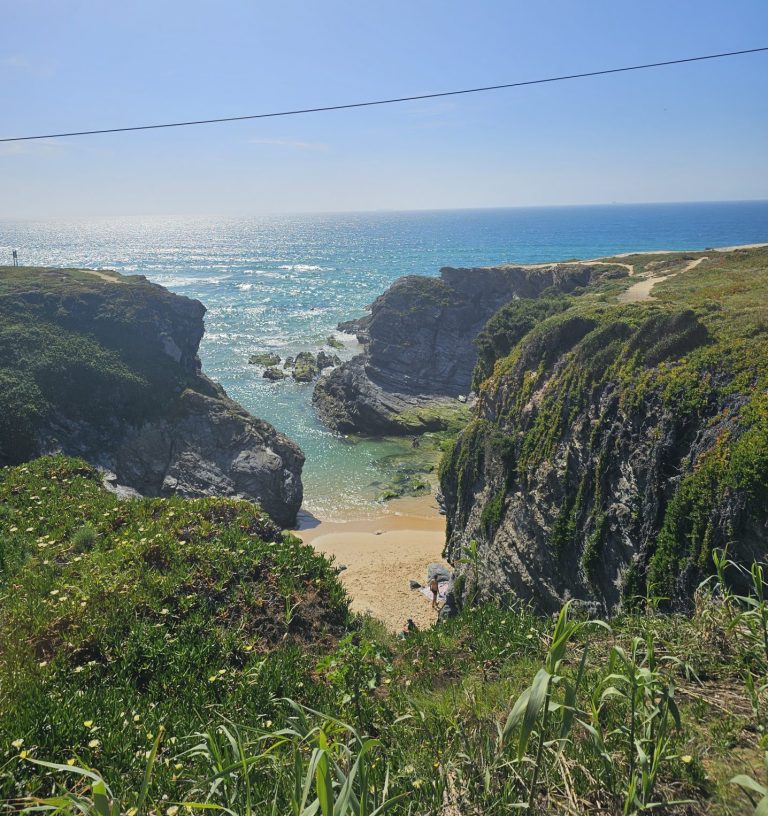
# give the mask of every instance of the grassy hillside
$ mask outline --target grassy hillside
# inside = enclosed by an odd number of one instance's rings
[[[525,605],[468,607],[460,617],[430,631],[395,640],[373,621],[348,618],[343,592],[326,560],[277,529],[248,503],[225,500],[119,500],[101,488],[95,471],[80,461],[55,457],[0,471],[0,796],[50,798],[65,812],[103,813],[102,792],[119,812],[176,813],[177,802],[196,802],[239,813],[302,813],[301,799],[329,814],[369,814],[387,802],[397,814],[503,814],[530,804],[531,812],[641,813],[653,802],[687,801],[663,812],[727,814],[750,812],[749,803],[728,780],[737,772],[762,780],[768,653],[762,634],[768,606],[759,602],[752,608],[718,588],[702,590],[694,618],[654,614],[616,619],[610,629],[563,612],[560,620],[534,615]],[[33,798],[13,806],[35,806]]]
[[[218,709],[241,721],[259,722],[277,708],[276,697],[297,695],[309,679],[318,656],[340,639],[347,616],[345,595],[326,561],[294,538],[283,534],[250,502],[220,499],[198,500],[169,499],[120,501],[101,487],[99,474],[83,462],[54,456],[0,472],[0,746],[21,738],[41,756],[75,755],[93,765],[105,761],[122,786],[138,784],[147,737],[163,724],[168,735],[190,735]],[[38,790],[34,766],[6,767],[0,773],[0,791],[7,796]]]

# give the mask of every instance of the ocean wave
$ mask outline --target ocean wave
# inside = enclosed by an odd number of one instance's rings
[[[209,276],[203,277],[197,276],[168,275],[148,275],[152,281],[166,287],[180,287],[193,286],[202,284],[207,285],[218,285],[226,280],[230,276]]]
[[[303,272],[324,271],[335,271],[335,267],[325,267],[316,265],[302,264],[284,264],[277,267],[280,269]]]

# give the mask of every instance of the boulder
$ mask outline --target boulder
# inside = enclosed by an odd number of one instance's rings
[[[287,375],[284,370],[276,367],[269,367],[263,372],[262,377],[269,380],[274,381],[278,381],[287,378]]]
[[[293,375],[294,379],[298,382],[310,382],[318,375],[318,369],[315,357],[309,352],[300,352],[296,357],[294,366]]]
[[[318,353],[316,360],[317,369],[321,371],[324,369],[337,366],[341,364],[341,360],[336,354],[330,355],[323,350]]]
[[[268,367],[279,365],[281,358],[278,354],[271,352],[264,352],[251,355],[249,359],[249,364]]]

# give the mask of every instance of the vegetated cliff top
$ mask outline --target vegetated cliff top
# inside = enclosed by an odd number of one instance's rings
[[[568,594],[612,610],[618,602],[645,595],[684,604],[702,577],[711,571],[711,549],[728,545],[733,555],[748,563],[768,550],[768,248],[623,256],[619,261],[632,267],[632,277],[608,281],[575,297],[510,302],[494,316],[479,339],[480,356],[475,375],[481,394],[475,417],[441,467],[443,489],[448,500],[449,556],[456,563],[472,537],[478,539],[486,573],[484,590],[529,597],[544,608],[554,608]],[[635,286],[639,300],[618,301]],[[656,276],[655,285],[640,285],[646,275]]]
[[[301,475],[303,455],[296,445],[265,422],[249,415],[201,372],[197,351],[204,332],[204,306],[198,301],[179,296],[143,278],[99,271],[4,267],[0,269],[0,465],[18,463],[46,453],[59,452],[80,456],[116,474],[118,482],[147,495],[234,495],[256,500],[281,524],[291,524],[302,500]]]
[[[37,452],[36,432],[55,411],[104,426],[116,418],[137,422],[163,412],[171,395],[194,383],[199,367],[196,351],[202,336],[205,308],[197,301],[175,295],[141,277],[124,278],[110,273],[39,268],[5,267],[0,269],[0,463],[20,462]]]
[[[44,457],[26,464],[0,470],[0,743],[3,749],[19,736],[51,758],[95,738],[99,744],[84,757],[94,765],[105,754],[116,772],[137,771],[133,753],[148,749],[146,732],[163,723],[170,734],[192,734],[202,710],[223,704],[230,715],[251,722],[269,710],[275,696],[296,695],[318,655],[335,646],[347,622],[347,597],[328,561],[279,528],[252,503],[230,499],[119,499],[101,486],[101,475],[84,461],[62,457]],[[0,767],[0,797],[17,793]],[[28,765],[26,776],[35,777],[39,769]]]
[[[688,814],[731,814],[737,790],[728,781],[737,773],[755,773],[763,757],[764,714],[745,694],[744,677],[763,676],[767,666],[760,628],[742,618],[747,600],[723,597],[715,587],[693,618],[655,614],[614,619],[612,629],[535,614],[527,604],[474,606],[444,624],[396,639],[373,621],[348,617],[345,596],[327,561],[292,537],[284,537],[252,504],[225,499],[150,499],[121,501],[101,488],[99,475],[83,461],[54,456],[0,471],[0,801],[14,812],[54,795],[61,814],[95,813],[93,777],[82,777],[80,768],[106,780],[115,811],[166,812],[172,802],[192,802],[233,812],[291,812],[302,791],[321,796],[325,777],[310,760],[313,749],[365,752],[360,790],[398,798],[391,814],[436,813],[445,807],[446,776],[457,780],[450,793],[468,813],[507,814],[533,793],[552,813],[595,812],[610,814],[633,812],[636,789],[646,801],[674,804],[684,797]],[[531,713],[531,725],[509,715],[524,710],[533,684],[548,676],[558,652],[549,708],[542,693]],[[651,782],[643,759],[648,745],[658,745]],[[424,733],[441,734],[439,754]],[[534,764],[544,768],[537,785],[532,781]],[[283,697],[314,710],[299,712]],[[638,730],[628,728],[631,708]],[[554,748],[537,752],[540,740]]]

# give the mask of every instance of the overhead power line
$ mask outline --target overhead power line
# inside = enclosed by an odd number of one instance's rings
[[[472,88],[368,101],[265,113],[156,124],[108,128],[14,137],[0,138],[0,143],[115,133],[171,128],[260,119],[272,118],[384,105],[485,92],[613,74],[751,54],[768,51],[767,47],[763,47],[622,67],[530,80]]]

